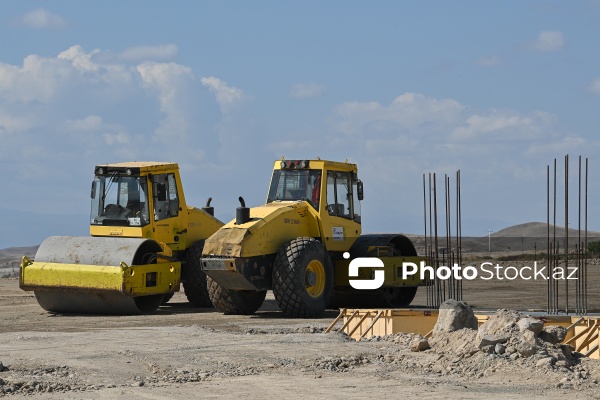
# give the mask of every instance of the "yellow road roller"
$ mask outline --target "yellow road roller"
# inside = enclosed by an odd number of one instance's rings
[[[203,209],[187,206],[180,177],[178,164],[158,162],[127,162],[113,164],[97,165],[91,188],[90,237],[50,237],[42,242],[33,261],[23,257],[20,273],[20,287],[24,290],[33,291],[40,306],[48,311],[57,313],[144,314],[153,312],[183,286],[187,299],[197,307],[212,307],[207,289],[206,277],[202,270],[201,257],[204,241],[224,224],[213,216],[214,210],[210,205],[210,198]]]
[[[291,317],[314,317],[323,313],[327,306],[349,307],[357,304],[368,307],[404,307],[410,304],[422,282],[417,274],[402,280],[402,262],[412,262],[418,265],[425,257],[418,257],[410,238],[400,234],[380,234],[362,235],[360,202],[363,198],[363,183],[358,178],[356,164],[321,160],[281,160],[275,162],[266,204],[258,207],[248,208],[240,196],[240,206],[236,211],[236,218],[222,227],[205,241],[202,263],[208,282],[210,299],[217,309],[226,314],[252,314],[261,306],[267,290],[273,290],[275,298],[282,311]],[[379,259],[384,278],[381,287],[364,290],[354,289],[352,280],[376,280],[377,268],[355,268],[359,271],[351,271],[350,263],[357,258]]]

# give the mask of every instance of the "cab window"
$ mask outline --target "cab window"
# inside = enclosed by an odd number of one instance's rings
[[[172,174],[158,174],[153,177],[154,212],[155,221],[159,221],[168,218],[177,216],[179,211],[179,201],[176,184],[175,176]]]
[[[271,185],[268,196],[267,203],[275,201],[307,201],[318,211],[320,200],[321,170],[275,170],[271,181]]]
[[[351,179],[351,173],[342,172],[328,171],[327,176],[327,210],[329,215],[352,219],[353,219],[353,210],[352,205],[353,201]]]

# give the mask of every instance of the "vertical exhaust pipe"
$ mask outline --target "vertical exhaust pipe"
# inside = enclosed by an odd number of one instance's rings
[[[239,199],[241,207],[236,208],[236,225],[240,225],[250,221],[250,208],[246,207],[244,199],[240,195]]]
[[[206,205],[201,209],[212,216],[214,216],[214,207],[211,207],[210,204],[212,200],[212,199],[210,196],[207,200]]]

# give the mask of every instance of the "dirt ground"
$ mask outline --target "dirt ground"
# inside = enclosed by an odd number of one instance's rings
[[[396,398],[416,395],[442,399],[461,398],[481,399],[494,398],[556,398],[564,396],[579,398],[600,398],[600,361],[584,359],[573,367],[540,366],[538,360],[516,360],[479,353],[463,359],[448,351],[411,352],[408,345],[411,337],[402,335],[356,342],[339,333],[322,333],[338,313],[332,309],[319,319],[288,319],[281,315],[270,292],[262,308],[254,316],[224,316],[212,310],[191,308],[181,292],[155,314],[146,316],[113,316],[55,315],[47,313],[39,307],[32,293],[19,290],[17,279],[0,279],[0,361],[4,366],[0,376],[0,395],[8,398],[89,399],[173,398],[180,399],[205,398]],[[546,283],[472,281],[465,285],[464,296],[466,301],[480,308],[541,308],[546,306]],[[414,306],[426,305],[426,290],[419,290]],[[594,268],[590,288],[597,292],[598,272]],[[594,291],[594,306],[600,306]]]

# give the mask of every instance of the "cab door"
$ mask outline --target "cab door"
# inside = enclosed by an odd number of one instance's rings
[[[180,242],[185,243],[180,236],[186,232],[181,230],[180,205],[180,198],[178,194],[175,173],[167,173],[165,174],[157,174],[152,176],[153,202],[153,212],[154,240],[170,245]]]
[[[326,188],[325,187],[326,194],[321,199],[321,216],[323,233],[325,237],[325,246],[328,251],[347,251],[361,234],[360,215],[360,206],[355,193],[356,189],[355,178],[353,172],[327,171]]]

